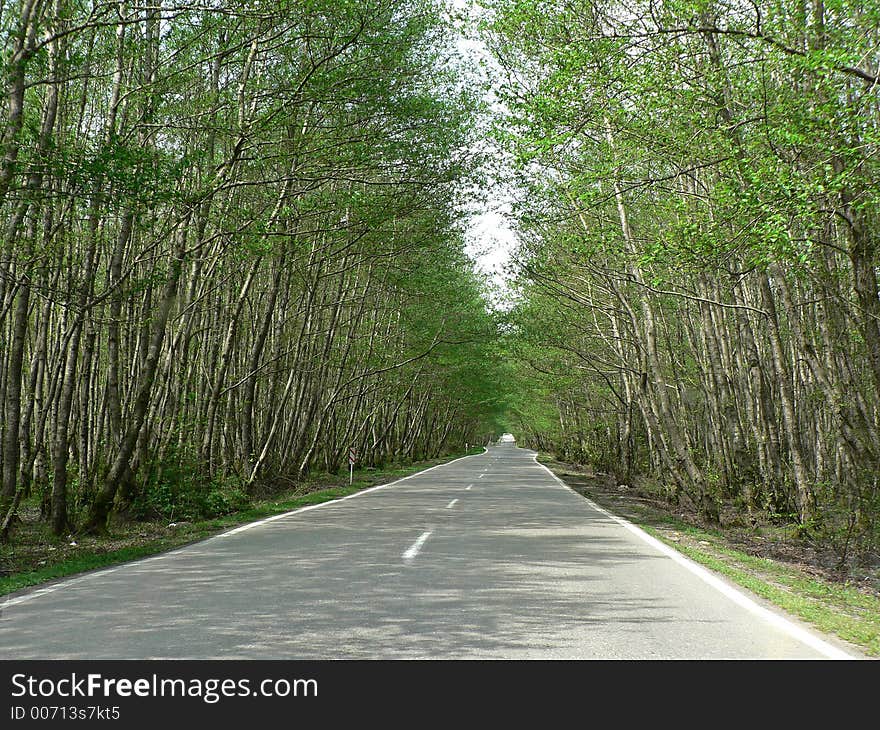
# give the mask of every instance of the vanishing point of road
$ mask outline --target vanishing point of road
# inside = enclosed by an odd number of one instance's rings
[[[0,656],[15,659],[639,659],[844,658],[852,655],[837,642],[804,628],[571,491],[535,460],[533,452],[502,443],[481,454],[462,458],[345,499],[273,517],[158,556],[94,572],[6,598],[0,618]]]

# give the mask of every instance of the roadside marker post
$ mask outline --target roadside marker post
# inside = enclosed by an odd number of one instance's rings
[[[353,483],[353,467],[356,460],[356,452],[354,448],[350,448],[348,458],[350,470],[350,485],[354,484]]]

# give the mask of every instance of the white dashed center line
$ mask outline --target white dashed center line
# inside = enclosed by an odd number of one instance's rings
[[[447,510],[449,508],[452,508],[458,501],[457,497],[456,499],[451,500],[450,502],[447,506]]]
[[[415,558],[428,538],[432,535],[431,531],[426,531],[403,553],[402,557],[407,560]]]

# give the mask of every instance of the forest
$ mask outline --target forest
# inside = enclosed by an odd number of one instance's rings
[[[798,534],[876,556],[880,541],[880,299],[878,295],[880,94],[880,5],[846,0],[635,0],[631,2],[492,0],[484,32],[506,76],[500,96],[507,111],[498,132],[518,171],[519,288],[510,313],[511,349],[518,364],[511,429],[532,446],[604,470],[624,484],[651,482],[670,504],[688,503],[709,525],[728,518],[747,525],[766,519],[795,525]]]
[[[185,495],[230,510],[259,485],[344,469],[350,447],[364,466],[437,458],[512,431],[521,445],[612,474],[619,483],[647,485],[670,504],[689,504],[706,523],[776,521],[846,551],[876,555],[880,547],[880,184],[880,6],[847,0],[486,0],[474,4],[464,29],[488,50],[487,69],[466,69],[455,50],[464,4],[432,0],[209,0],[202,3],[18,0],[0,3],[5,101],[0,108],[0,465],[0,538],[13,541],[22,504],[34,504],[55,535],[105,532],[112,519],[142,519]],[[517,242],[502,303],[467,251],[468,205],[511,194]]]
[[[361,465],[425,458],[459,450],[484,438],[497,408],[492,396],[495,324],[462,243],[459,190],[479,161],[467,152],[478,101],[446,63],[445,14],[432,2],[309,0],[154,4],[25,0],[1,4],[5,104],[2,113],[0,304],[0,401],[3,415],[0,531],[8,539],[22,500],[38,500],[42,517],[56,534],[105,531],[109,518],[146,516],[186,496],[221,509],[245,499],[251,486],[280,477],[295,479],[315,469],[337,472],[353,447]]]

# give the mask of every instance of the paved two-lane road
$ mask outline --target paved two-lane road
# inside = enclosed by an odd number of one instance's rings
[[[846,656],[841,650],[762,607],[604,512],[563,486],[525,450],[505,444],[352,497],[252,524],[164,555],[93,573],[8,599],[0,616],[0,655],[4,658],[126,659],[149,658],[374,659],[387,658],[813,658]]]

